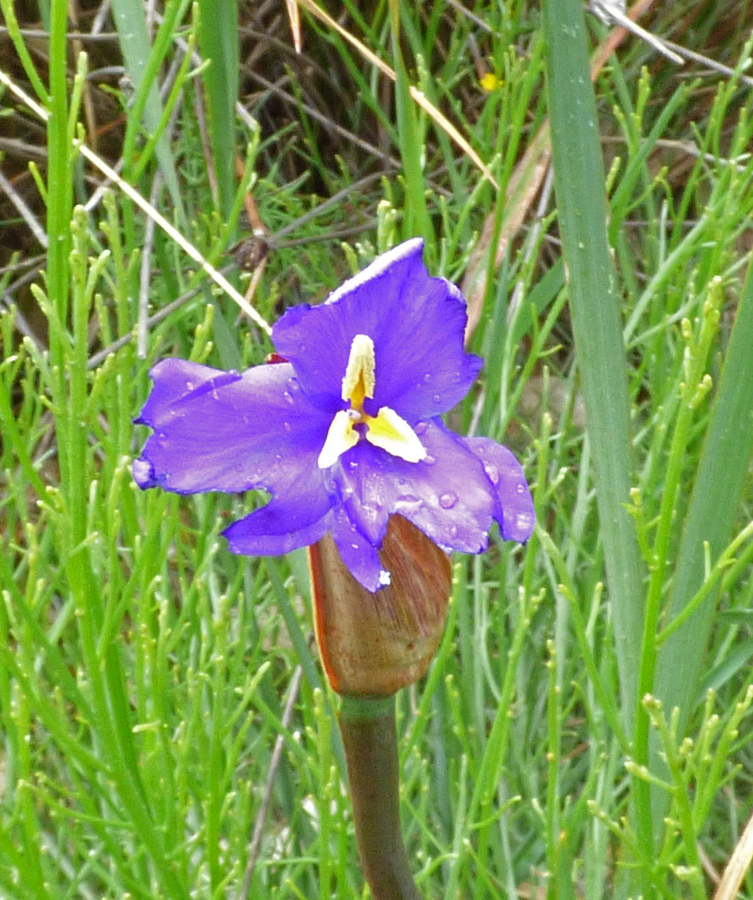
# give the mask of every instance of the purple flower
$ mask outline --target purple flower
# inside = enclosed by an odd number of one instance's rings
[[[446,551],[477,553],[486,549],[491,521],[498,521],[503,539],[527,541],[534,526],[533,505],[521,467],[508,449],[488,438],[463,438],[447,430],[440,417],[465,396],[481,368],[481,360],[464,352],[465,302],[458,288],[441,278],[430,278],[421,260],[423,241],[414,238],[383,255],[316,306],[302,305],[288,310],[273,328],[272,338],[281,362],[256,366],[242,373],[226,372],[178,359],[165,359],[152,368],[153,390],[136,422],[154,429],[132,471],[141,488],[159,487],[179,493],[264,489],[273,495],[269,503],[228,527],[224,532],[233,553],[274,556],[314,543],[329,531],[353,576],[372,593],[389,582],[389,573],[382,570],[378,553],[391,514],[401,514]]]

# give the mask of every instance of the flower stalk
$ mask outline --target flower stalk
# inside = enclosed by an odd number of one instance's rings
[[[362,870],[375,900],[419,900],[420,896],[413,877],[401,835],[399,811],[399,775],[397,737],[395,717],[395,695],[389,698],[371,699],[343,697],[339,720],[346,756],[358,850]]]

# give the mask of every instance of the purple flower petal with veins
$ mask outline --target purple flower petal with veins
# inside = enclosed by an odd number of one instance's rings
[[[464,352],[465,302],[460,291],[446,280],[429,276],[422,262],[422,240],[411,240],[383,255],[316,307],[304,305],[290,309],[273,328],[272,338],[282,363],[254,367],[240,375],[170,358],[152,368],[153,390],[136,422],[154,429],[132,471],[141,488],[159,487],[179,493],[264,489],[273,495],[269,503],[235,523],[224,532],[234,553],[274,556],[310,544],[331,532],[343,559],[355,578],[372,593],[390,581],[377,555],[391,514],[403,515],[446,551],[481,552],[486,548],[490,526],[496,519],[504,539],[526,541],[534,528],[533,504],[521,467],[508,449],[487,438],[463,438],[448,431],[439,417],[465,396],[480,370],[481,360]]]

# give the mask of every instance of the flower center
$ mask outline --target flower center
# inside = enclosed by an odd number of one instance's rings
[[[410,462],[418,462],[426,457],[427,453],[410,425],[392,409],[386,406],[380,408],[376,416],[372,416],[365,412],[363,405],[366,398],[373,398],[375,386],[375,356],[373,340],[367,335],[359,334],[353,338],[345,375],[342,381],[342,399],[350,403],[349,409],[337,412],[332,420],[325,442],[318,459],[318,466],[323,469],[331,467],[343,453],[357,444],[362,435],[373,445]],[[363,426],[359,430],[354,426]]]

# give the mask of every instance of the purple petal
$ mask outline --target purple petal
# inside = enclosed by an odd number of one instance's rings
[[[341,506],[333,512],[332,535],[343,561],[355,579],[365,588],[372,593],[389,583],[389,575],[383,570],[377,548],[372,542],[361,534],[358,528]]]
[[[416,430],[429,455],[422,462],[410,463],[363,442],[344,454],[338,467],[333,468],[332,474],[345,510],[351,523],[372,545],[381,543],[389,514],[398,513],[408,519],[443,549],[477,553],[486,548],[488,533],[497,504],[496,494],[479,458],[437,420],[416,425]]]
[[[300,389],[290,364],[264,365],[250,369],[243,374],[223,372],[182,360],[168,359],[152,368],[153,390],[137,422],[151,426],[156,431],[147,441],[141,458],[134,461],[134,477],[141,487],[158,487],[184,494],[214,490],[234,492],[263,487],[282,500],[291,492],[302,501],[293,526],[297,529],[313,523],[324,515],[332,503],[316,461],[329,428],[329,417],[308,402]]]
[[[232,552],[241,555],[281,555],[316,542],[330,530],[332,519],[328,506],[323,516],[310,523],[305,522],[311,510],[322,505],[319,497],[302,495],[287,497],[283,500],[273,499],[269,504],[234,523],[222,532]]]
[[[439,415],[453,407],[467,392],[481,368],[481,360],[464,352],[463,339],[467,317],[465,303],[459,289],[444,279],[429,277],[421,259],[423,242],[415,238],[384,254],[329,296],[326,302],[315,307],[303,306],[290,309],[274,327],[272,336],[278,352],[292,363],[311,401],[330,411],[342,408],[341,387],[353,338],[359,333],[370,336],[375,344],[376,384],[373,411],[386,404],[410,422]]]
[[[491,439],[483,437],[459,438],[481,461],[498,499],[498,507],[494,517],[499,522],[502,539],[525,542],[531,537],[535,524],[535,514],[533,501],[522,468],[510,450]]]

